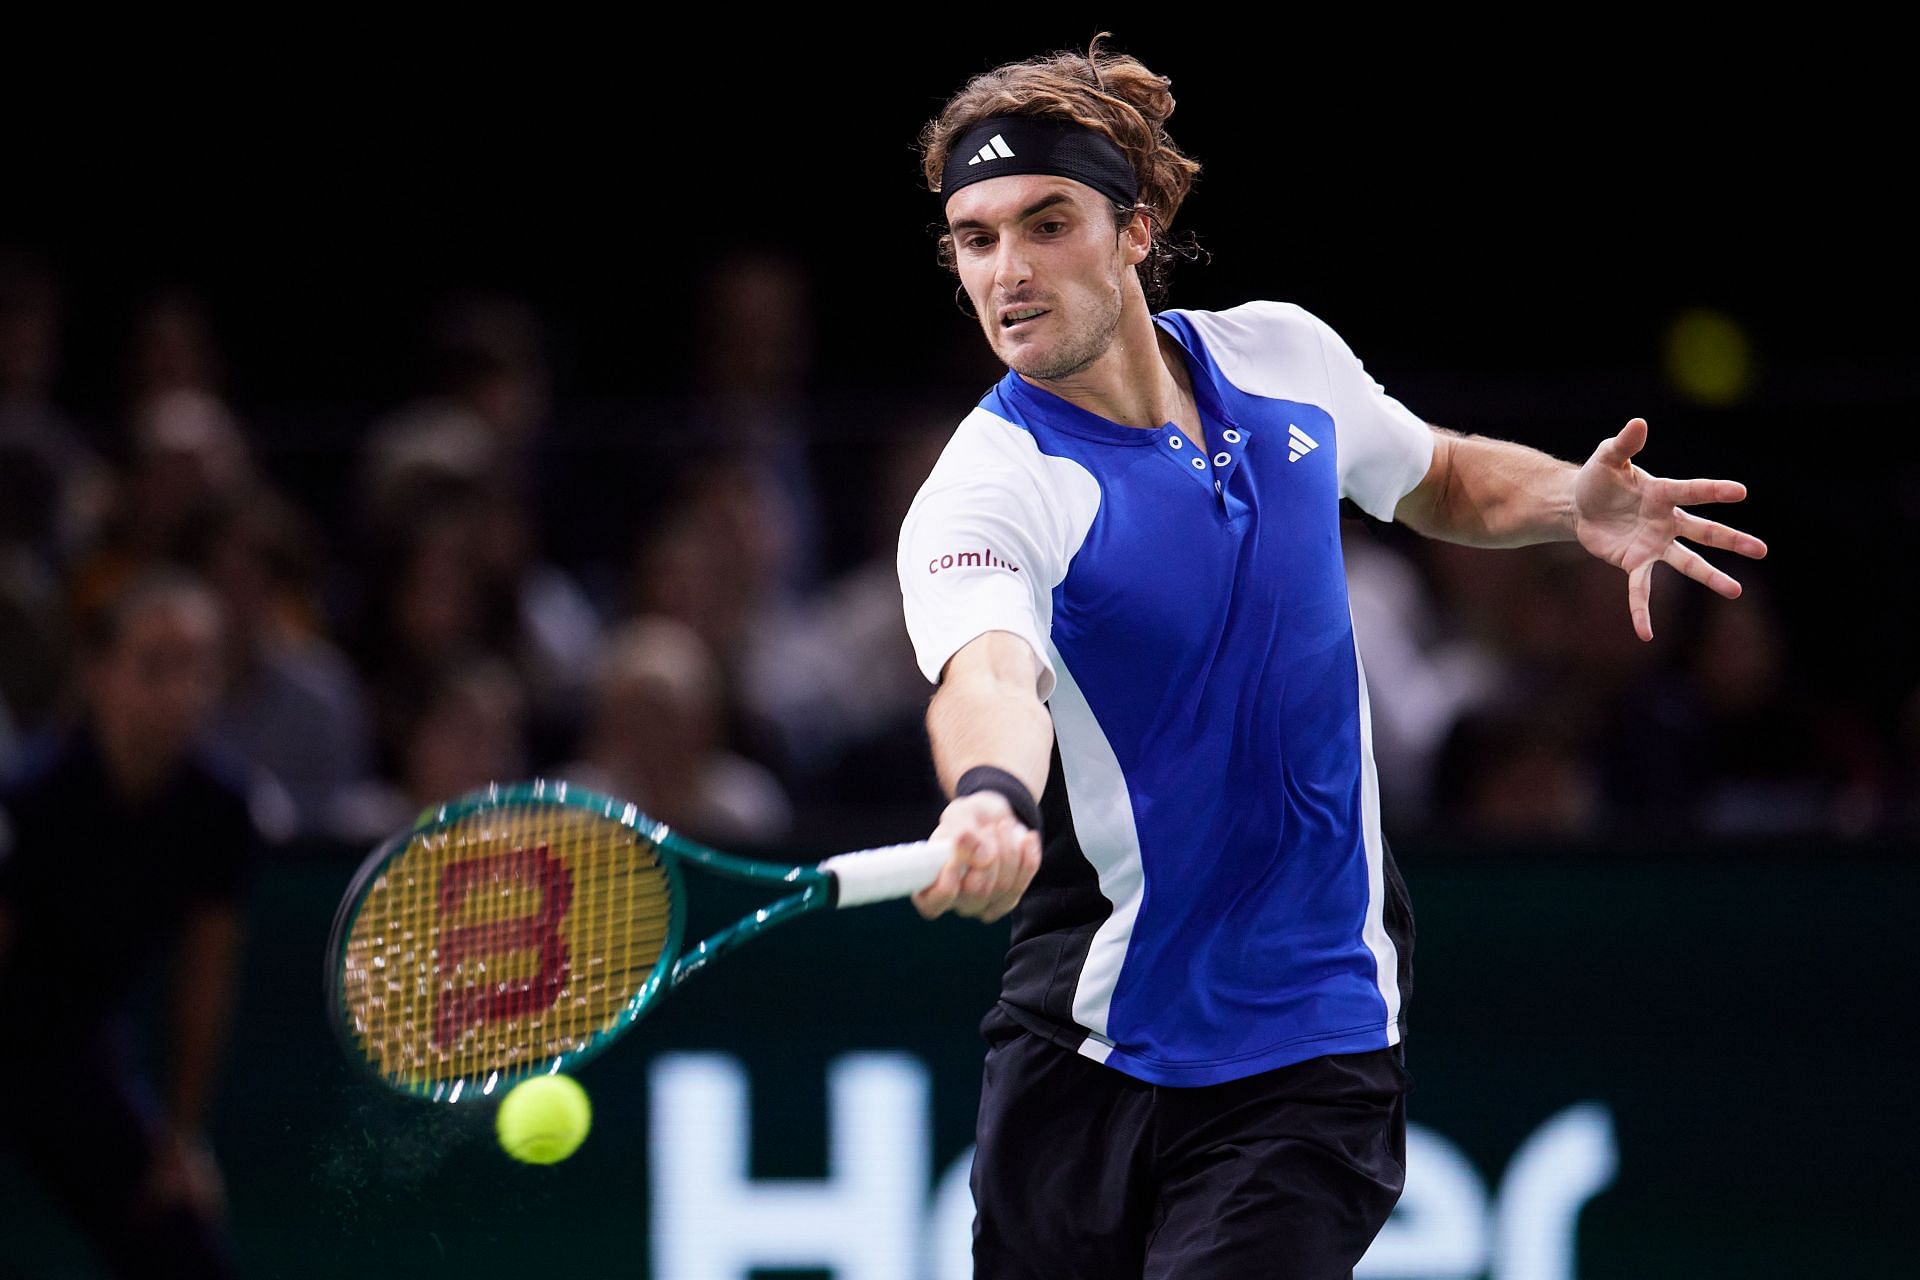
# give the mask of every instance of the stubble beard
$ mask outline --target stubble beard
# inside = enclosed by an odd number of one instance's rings
[[[1123,311],[1123,294],[1117,286],[1104,294],[1106,305],[1075,333],[1069,335],[1051,350],[1028,357],[1005,359],[1008,366],[1026,378],[1037,381],[1056,381],[1071,377],[1089,367],[1109,349],[1118,331]]]

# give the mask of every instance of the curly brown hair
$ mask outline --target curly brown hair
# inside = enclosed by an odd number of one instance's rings
[[[1152,236],[1150,254],[1137,268],[1147,300],[1156,307],[1164,301],[1173,261],[1198,254],[1193,242],[1176,243],[1168,235],[1174,218],[1201,168],[1174,146],[1164,127],[1175,106],[1168,78],[1155,74],[1134,57],[1102,50],[1098,44],[1111,33],[1100,32],[1085,52],[1061,51],[993,69],[972,78],[921,131],[918,141],[928,189],[938,195],[950,148],[957,139],[981,120],[1000,115],[1029,115],[1069,121],[1104,134],[1124,152],[1139,179],[1139,199],[1134,206],[1115,203],[1116,228],[1124,228],[1137,212],[1147,218]],[[939,227],[938,255],[941,265],[957,273],[952,236]]]

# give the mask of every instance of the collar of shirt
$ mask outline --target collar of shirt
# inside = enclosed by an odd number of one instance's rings
[[[1035,384],[1010,369],[1000,383],[1002,394],[1047,426],[1088,439],[1128,446],[1153,445],[1178,428],[1169,422],[1150,429],[1124,425],[1090,412]],[[1225,409],[1215,384],[1212,364],[1202,351],[1194,351],[1185,327],[1172,323],[1165,315],[1155,316],[1155,325],[1173,337],[1187,355],[1187,368],[1194,398],[1203,415],[1230,428],[1239,425]]]

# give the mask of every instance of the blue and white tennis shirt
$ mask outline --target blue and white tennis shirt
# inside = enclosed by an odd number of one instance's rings
[[[1016,910],[998,1015],[1147,1082],[1210,1085],[1322,1055],[1378,1049],[1399,1042],[1411,937],[1411,913],[1381,832],[1366,686],[1354,640],[1338,527],[1342,496],[1383,521],[1426,474],[1433,450],[1431,430],[1378,385],[1326,324],[1292,304],[1256,302],[1221,312],[1167,310],[1154,318],[1185,349],[1210,456],[1169,423],[1153,431],[1115,424],[1008,373],[959,426],[905,518],[898,551],[906,621],[922,671],[936,683],[953,653],[992,629],[1021,635],[1041,658],[1038,695],[1049,704],[1057,741],[1042,804],[1046,841],[1041,870]]]

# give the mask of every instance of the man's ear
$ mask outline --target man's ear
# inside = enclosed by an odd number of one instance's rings
[[[1121,232],[1128,265],[1137,265],[1146,259],[1151,249],[1152,224],[1148,215],[1137,210],[1132,220]]]

